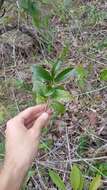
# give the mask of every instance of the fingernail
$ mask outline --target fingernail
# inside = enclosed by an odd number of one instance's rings
[[[43,120],[48,120],[49,116],[48,113],[44,112],[41,116],[43,116],[41,117],[45,119]]]

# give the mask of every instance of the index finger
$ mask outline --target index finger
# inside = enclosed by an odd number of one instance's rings
[[[39,105],[28,108],[17,115],[16,118],[24,123],[25,122],[26,122],[30,120],[31,121],[35,119],[36,115],[38,116],[39,113],[46,111],[47,107],[47,105],[43,104],[41,105]]]

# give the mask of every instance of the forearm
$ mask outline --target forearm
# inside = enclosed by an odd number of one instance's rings
[[[50,118],[51,114],[50,110],[46,110],[46,105],[40,105],[29,108],[22,112],[12,119],[8,121],[6,129],[6,146],[5,151],[6,149],[4,166],[2,169],[0,175],[0,190],[18,190],[20,189],[27,172],[32,162],[32,161],[37,153],[38,146],[40,138],[41,130],[42,128],[46,126]]]
[[[4,166],[1,171],[0,176],[0,189],[3,190],[19,190],[22,184],[27,171],[26,172],[26,168],[25,167],[21,168],[17,166],[17,165],[12,162],[8,163],[10,164],[4,164]]]

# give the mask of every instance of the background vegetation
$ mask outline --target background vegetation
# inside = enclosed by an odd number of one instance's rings
[[[34,162],[23,185],[23,189],[54,190],[58,188],[64,190],[64,189],[71,190],[71,186],[75,190],[86,190],[107,189],[107,83],[107,8],[107,4],[106,0],[95,0],[91,1],[87,0],[33,0],[19,0],[14,1],[10,0],[0,1],[0,154],[1,166],[4,156],[4,133],[6,121],[27,107],[45,101],[54,111],[50,126],[43,130],[38,156]]]

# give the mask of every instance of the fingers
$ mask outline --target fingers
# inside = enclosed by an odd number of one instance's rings
[[[46,110],[46,105],[42,104],[44,105],[39,105],[32,107],[28,108],[22,112],[18,114],[15,118],[19,120],[25,124],[25,125],[30,122],[32,122],[32,120],[35,120],[38,116],[40,114]]]
[[[33,125],[36,120],[36,119],[40,117],[43,112],[44,114],[43,110],[42,112],[40,112],[37,114],[35,116],[32,121],[30,118],[29,121],[25,124],[27,125],[25,125],[27,129],[30,129]],[[49,116],[49,118],[52,114],[52,110],[48,109],[44,111],[47,112]]]
[[[40,136],[41,130],[42,128],[46,126],[50,118],[49,114],[47,112],[43,112],[45,113],[42,113],[40,117],[37,119],[33,125],[33,126],[30,130],[33,136],[35,136],[35,138],[38,138]]]

